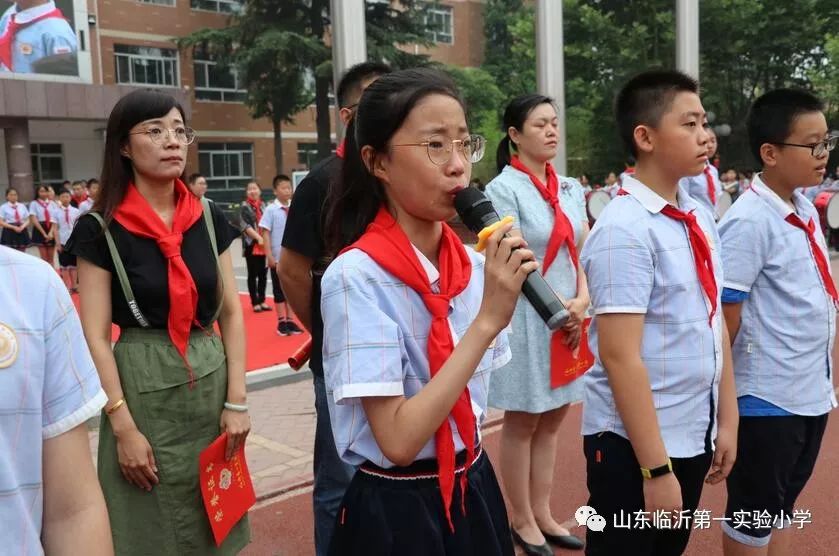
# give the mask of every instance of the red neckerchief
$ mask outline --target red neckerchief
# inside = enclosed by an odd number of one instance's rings
[[[557,176],[551,164],[546,162],[547,187],[523,164],[517,156],[513,156],[510,163],[512,167],[526,174],[542,197],[553,209],[555,219],[553,228],[547,246],[542,270],[542,274],[545,274],[557,256],[560,247],[563,243],[567,246],[575,271],[579,266],[579,261],[575,244],[573,227],[567,216],[562,209],[559,199],[559,184]]]
[[[711,203],[714,207],[716,204],[716,194],[714,181],[712,173],[710,167],[710,165],[706,165],[703,171],[706,178],[707,190]]]
[[[191,385],[194,380],[193,372],[186,355],[191,327],[196,320],[198,293],[194,280],[182,257],[181,248],[184,233],[202,217],[202,206],[198,198],[191,194],[184,183],[176,179],[174,188],[176,203],[171,229],[169,229],[140,193],[133,183],[129,184],[124,198],[114,213],[114,219],[129,232],[138,236],[155,240],[167,262],[167,270],[170,305],[168,319],[168,330],[171,341],[187,366]]]
[[[21,222],[19,211],[18,207],[19,203],[13,203],[15,204],[10,203],[11,207],[13,208],[14,212],[15,223],[19,225]]]
[[[262,203],[261,199],[253,200],[249,198],[246,201],[248,205],[252,208],[256,216],[256,220],[257,226],[260,221],[262,216]]]
[[[65,218],[65,222],[68,226],[70,224],[69,211],[69,205],[66,207],[62,207],[64,211]]]
[[[815,236],[815,224],[812,217],[806,225],[797,214],[791,213],[784,220],[791,224],[801,229],[806,233],[824,288],[833,301],[835,306],[839,306],[839,295],[831,276],[828,263],[824,253],[817,243]]]
[[[77,208],[79,208],[82,202],[86,201],[89,197],[88,193],[84,190],[80,196],[75,195],[71,195],[71,200],[76,202],[77,206]]]
[[[709,326],[711,326],[717,307],[717,296],[718,290],[714,273],[713,262],[710,247],[707,239],[699,224],[693,211],[683,212],[668,203],[661,211],[665,216],[683,222],[687,229],[689,241],[694,260],[695,269],[701,286],[708,299],[711,308],[709,316]],[[630,194],[621,188],[618,192],[619,197]]]
[[[558,178],[551,164],[546,162],[547,187],[523,164],[517,156],[512,156],[510,165],[528,176],[534,186],[543,198],[551,207],[554,213],[554,223],[547,246],[542,271],[543,276],[556,257],[563,242],[567,247],[574,270],[578,272],[579,266],[579,260],[574,239],[573,226],[561,206],[559,199],[559,183]],[[552,333],[550,345],[551,363],[551,385],[553,389],[565,385],[582,375],[588,369],[581,367],[578,373],[568,375],[564,374],[563,354],[568,350],[564,346],[564,340],[567,335],[565,331],[560,330]]]
[[[49,210],[49,201],[42,201],[39,199],[35,199],[39,206],[40,205],[43,210],[45,214],[45,218],[44,222],[49,226],[51,225],[51,216]]]
[[[11,71],[14,71],[12,57],[13,44],[18,31],[37,22],[47,19],[56,18],[66,20],[59,8],[36,17],[29,21],[22,23],[15,21],[18,14],[14,13],[10,16],[5,32],[0,37],[0,62]]]
[[[450,301],[465,289],[471,277],[471,262],[462,243],[456,234],[447,224],[443,223],[439,254],[439,293],[433,293],[428,277],[407,236],[383,205],[374,220],[358,240],[343,250],[360,249],[368,255],[380,266],[419,294],[432,317],[432,321],[427,345],[430,376],[433,378],[452,353],[454,346],[448,319]],[[453,434],[447,417],[435,432],[436,453],[439,469],[438,479],[445,512],[450,528],[454,530],[450,512],[455,478],[455,456]],[[467,465],[473,461],[475,450],[476,421],[472,408],[468,386],[461,393],[451,412],[467,453]],[[467,479],[465,471],[461,476],[462,502],[462,512],[466,513],[465,502]]]
[[[337,146],[336,151],[336,156],[342,159],[344,159],[345,155],[345,149],[346,139],[345,139],[341,141],[341,143]]]

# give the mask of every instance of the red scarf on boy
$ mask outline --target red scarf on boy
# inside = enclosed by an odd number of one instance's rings
[[[170,305],[168,319],[168,332],[173,345],[186,363],[191,382],[195,379],[186,355],[192,325],[196,320],[198,297],[197,288],[191,274],[182,257],[181,247],[184,233],[202,217],[202,204],[188,189],[182,181],[176,179],[174,188],[176,203],[171,229],[169,229],[137,189],[133,183],[129,184],[124,198],[114,213],[114,219],[129,232],[138,236],[155,240],[167,262],[167,270]]]
[[[359,239],[343,251],[356,248],[368,254],[377,264],[419,294],[432,317],[427,349],[431,376],[433,378],[449,357],[455,347],[448,320],[448,312],[450,301],[465,289],[471,277],[471,260],[456,233],[443,222],[439,254],[439,293],[433,292],[426,273],[407,236],[383,205],[374,220]],[[439,468],[439,483],[445,512],[450,528],[454,530],[450,507],[452,502],[455,474],[455,453],[452,429],[448,418],[442,422],[435,434],[436,449]],[[476,427],[469,391],[466,387],[450,412],[467,452],[466,466],[474,460]],[[461,475],[462,509],[465,515],[465,493],[467,479],[465,470]]]

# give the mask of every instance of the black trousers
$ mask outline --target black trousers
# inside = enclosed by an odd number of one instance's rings
[[[247,279],[248,289],[252,305],[257,305],[263,303],[267,297],[265,297],[267,282],[267,276],[266,257],[263,255],[245,255],[247,270]]]
[[[462,501],[459,474],[456,479],[451,508],[451,516],[455,529],[451,532],[445,515],[437,479],[391,478],[377,477],[360,470],[356,472],[339,508],[335,528],[329,550],[329,556],[514,556],[514,550],[504,501],[491,464],[487,455],[483,452],[467,472],[466,515],[462,511]],[[437,460],[420,460],[408,467],[381,471],[397,472],[404,476],[436,471]],[[365,467],[376,468],[368,462]]]
[[[587,484],[590,495],[588,504],[607,520],[605,528],[602,532],[587,529],[585,555],[611,556],[620,555],[645,556],[677,556],[683,553],[688,543],[693,524],[692,520],[676,529],[656,529],[652,527],[652,516],[648,515],[648,527],[643,529],[633,513],[644,510],[643,478],[630,441],[612,432],[584,436],[584,451],[587,462]],[[712,460],[712,452],[707,452],[691,458],[671,458],[673,469],[681,488],[684,515],[692,516],[699,503],[704,481]],[[629,528],[615,527],[622,522],[630,524]]]

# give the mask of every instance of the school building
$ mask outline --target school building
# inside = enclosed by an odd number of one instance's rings
[[[55,6],[60,9],[76,34],[77,46],[74,70],[60,69],[35,72],[30,68],[0,68],[0,119],[4,148],[0,148],[0,191],[10,184],[19,188],[23,199],[32,198],[34,185],[97,177],[101,170],[106,122],[111,108],[121,96],[137,87],[151,87],[169,91],[180,100],[198,137],[189,150],[187,173],[198,171],[207,177],[210,197],[222,202],[240,202],[246,182],[255,178],[266,188],[275,172],[272,123],[267,119],[253,120],[243,102],[244,94],[234,71],[221,71],[210,57],[198,51],[179,51],[174,40],[202,28],[221,28],[243,7],[243,0],[55,0]],[[479,66],[483,59],[483,0],[443,0],[428,3],[427,12],[434,46],[428,49],[414,45],[405,45],[411,52],[428,53],[437,61],[460,66]],[[282,134],[283,165],[285,171],[306,170],[314,161],[316,150],[315,108],[313,104],[299,113],[292,124],[284,124]],[[18,56],[33,55],[33,49],[20,46]],[[7,0],[0,0],[1,14],[12,4]]]

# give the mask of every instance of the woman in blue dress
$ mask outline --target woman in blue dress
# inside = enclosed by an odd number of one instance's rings
[[[553,554],[548,543],[567,549],[582,549],[583,543],[555,520],[551,514],[550,503],[559,428],[571,403],[582,400],[582,381],[574,377],[558,387],[551,376],[552,333],[527,301],[520,298],[510,326],[511,361],[505,369],[492,375],[489,392],[489,405],[505,410],[501,444],[501,474],[509,504],[514,540],[524,548],[526,554]],[[503,123],[506,134],[498,148],[497,161],[500,174],[486,186],[486,192],[500,215],[514,216],[514,234],[522,234],[542,264],[540,270],[548,283],[565,302],[571,315],[569,323],[554,340],[575,348],[579,346],[589,301],[588,286],[577,256],[588,231],[584,191],[577,179],[556,175],[550,162],[556,155],[559,136],[556,111],[551,98],[534,93],[515,98],[506,108]]]

